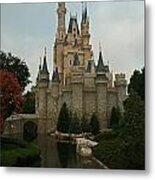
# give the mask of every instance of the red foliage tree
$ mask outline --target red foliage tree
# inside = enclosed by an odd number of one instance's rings
[[[20,84],[18,80],[14,74],[10,72],[0,69],[0,133],[2,134],[4,130],[4,123],[6,118],[10,116],[13,112],[20,112],[23,102],[22,91],[23,89]]]

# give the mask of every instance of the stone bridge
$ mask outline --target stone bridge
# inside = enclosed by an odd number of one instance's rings
[[[37,114],[16,114],[18,115],[13,115],[6,119],[5,124],[5,130],[3,134],[5,135],[10,134],[8,135],[15,134],[23,134],[24,132],[25,131],[30,129],[28,128],[33,128],[31,129],[37,131],[38,125],[38,119],[36,115]]]

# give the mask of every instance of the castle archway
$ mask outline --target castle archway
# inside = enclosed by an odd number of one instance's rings
[[[36,123],[32,121],[28,121],[24,123],[23,128],[23,137],[26,141],[30,141],[36,138],[37,137],[37,133],[38,127]]]

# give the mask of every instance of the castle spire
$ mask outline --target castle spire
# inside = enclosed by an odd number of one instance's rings
[[[97,69],[97,72],[103,72],[104,70],[104,66],[102,52],[101,44],[99,41],[99,57],[97,67],[96,71]]]
[[[47,68],[46,55],[46,48],[44,49],[44,53],[43,66],[42,71],[43,73],[47,73],[48,74],[49,73]]]

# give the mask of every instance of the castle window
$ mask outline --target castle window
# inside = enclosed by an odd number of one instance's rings
[[[70,59],[70,65],[72,65],[72,61]]]

